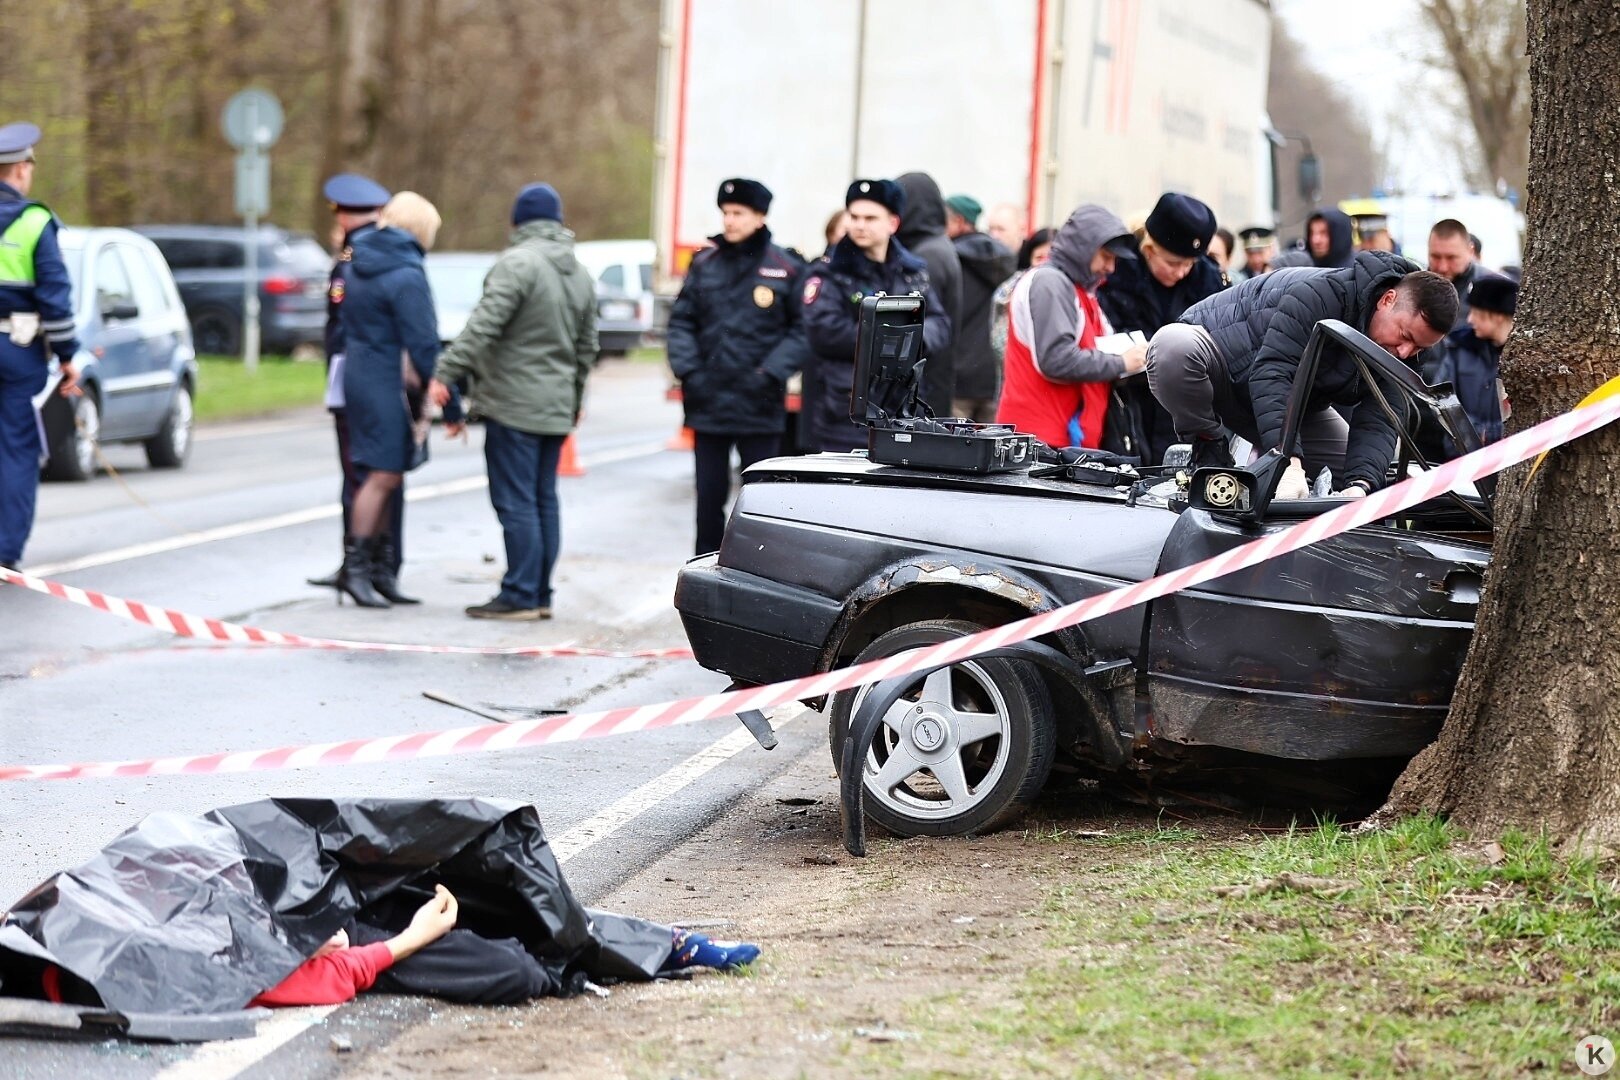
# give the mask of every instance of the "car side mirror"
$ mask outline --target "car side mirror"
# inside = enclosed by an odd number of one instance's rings
[[[1188,491],[1188,503],[1191,507],[1234,517],[1241,521],[1257,523],[1263,522],[1289,460],[1275,447],[1247,466],[1198,468],[1193,474]]]
[[[139,316],[139,309],[135,304],[128,302],[116,302],[101,306],[101,315],[103,319],[108,321],[133,319]]]

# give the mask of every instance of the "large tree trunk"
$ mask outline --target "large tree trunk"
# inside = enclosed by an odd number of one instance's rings
[[[1496,545],[1478,627],[1440,740],[1415,759],[1398,783],[1384,814],[1434,810],[1479,833],[1508,826],[1545,827],[1568,845],[1620,847],[1620,546],[1620,424],[1553,453],[1533,477],[1524,465],[1505,476],[1499,501]],[[1503,374],[1515,409],[1513,427],[1523,427],[1564,411],[1620,370],[1620,57],[1620,7],[1611,0],[1532,0],[1529,10],[1532,104],[1530,199],[1525,287]]]

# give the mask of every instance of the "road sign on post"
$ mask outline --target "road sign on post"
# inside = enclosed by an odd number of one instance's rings
[[[227,103],[221,119],[226,139],[240,151],[236,162],[235,207],[244,220],[243,360],[247,371],[256,371],[260,345],[260,308],[258,292],[258,219],[269,212],[269,151],[281,134],[284,118],[279,102],[273,94],[255,87],[237,92]]]

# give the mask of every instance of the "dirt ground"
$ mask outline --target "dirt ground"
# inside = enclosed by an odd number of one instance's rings
[[[382,1080],[475,1076],[571,1078],[846,1077],[910,1075],[1025,1076],[1019,1061],[963,1060],[959,1010],[1010,1000],[1030,967],[1049,957],[1037,910],[1056,870],[1089,858],[1082,845],[1044,843],[1028,828],[970,840],[874,840],[868,859],[853,859],[841,847],[834,780],[826,755],[814,753],[686,844],[626,883],[602,906],[664,921],[705,924],[705,933],[758,941],[765,950],[753,973],[731,976],[703,973],[689,980],[616,987],[608,998],[552,1001],[511,1009],[442,1009],[434,1023],[410,1031],[385,1049],[354,1063],[345,1075]],[[1117,817],[1061,822],[1071,830],[1152,827],[1153,815],[1120,807]],[[930,1026],[937,1020],[954,1037],[936,1041]]]

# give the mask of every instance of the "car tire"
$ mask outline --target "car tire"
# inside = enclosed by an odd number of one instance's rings
[[[218,308],[204,308],[197,311],[190,319],[195,350],[200,355],[234,355],[240,351],[242,339],[242,320],[231,312]]]
[[[97,472],[100,423],[99,403],[91,389],[86,387],[82,395],[62,399],[67,415],[50,447],[45,473],[46,479],[73,482],[84,482],[93,478]]]
[[[191,447],[194,422],[193,400],[189,386],[182,382],[177,388],[163,424],[155,436],[145,442],[144,447],[149,464],[155,468],[181,468],[186,463]]]
[[[1054,705],[1038,669],[1028,662],[996,658],[964,661],[917,682],[891,711],[898,722],[882,724],[865,755],[865,813],[869,819],[898,836],[965,835],[995,830],[1016,819],[1039,794],[1052,768],[1056,742]],[[976,632],[985,628],[962,620],[930,620],[887,631],[859,653],[856,664],[879,659]],[[829,709],[829,735],[836,770],[853,712],[867,688],[836,693]],[[949,772],[952,758],[961,764],[957,793],[928,764],[942,765]],[[887,791],[881,789],[886,767],[897,754],[899,782]],[[995,728],[995,734],[969,742],[958,738],[958,722],[967,735]]]

